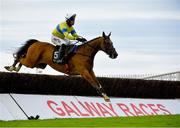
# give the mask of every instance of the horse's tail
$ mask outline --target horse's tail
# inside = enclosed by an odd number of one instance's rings
[[[14,58],[19,59],[20,59],[20,58],[25,56],[29,47],[34,43],[38,41],[39,40],[31,39],[27,41],[26,41],[24,45],[23,46],[19,48],[17,52],[13,54]]]

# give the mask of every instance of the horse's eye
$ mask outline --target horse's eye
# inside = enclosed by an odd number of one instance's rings
[[[110,40],[105,40],[105,41],[107,45],[111,45],[112,44]]]
[[[109,39],[105,39],[105,43],[108,44],[109,43]]]

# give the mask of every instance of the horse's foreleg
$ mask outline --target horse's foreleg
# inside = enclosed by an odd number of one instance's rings
[[[110,99],[107,95],[105,91],[100,83],[97,79],[93,71],[93,69],[90,73],[90,74],[92,77],[96,82],[97,84],[98,82],[98,88],[96,89],[99,94],[102,95],[106,102],[107,100],[109,103]]]
[[[81,74],[82,76],[82,77],[86,79],[97,91],[99,95],[103,96],[104,100],[108,102],[110,101],[109,97],[108,97],[104,91],[104,90],[96,78],[92,70],[91,74],[90,72],[86,70]]]

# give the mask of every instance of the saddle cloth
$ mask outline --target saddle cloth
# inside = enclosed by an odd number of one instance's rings
[[[75,53],[76,53],[78,46],[79,45],[67,45],[65,49],[65,54],[67,57],[66,58],[67,60],[65,61],[68,61],[70,55],[74,54]],[[53,53],[52,60],[54,63],[57,63],[57,59],[59,58],[59,50],[61,46],[57,46],[59,45],[55,46]]]

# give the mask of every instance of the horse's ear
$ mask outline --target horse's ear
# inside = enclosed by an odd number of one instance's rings
[[[102,36],[105,37],[106,37],[105,32],[104,34],[104,30]]]
[[[109,38],[111,35],[111,31],[108,36]]]

